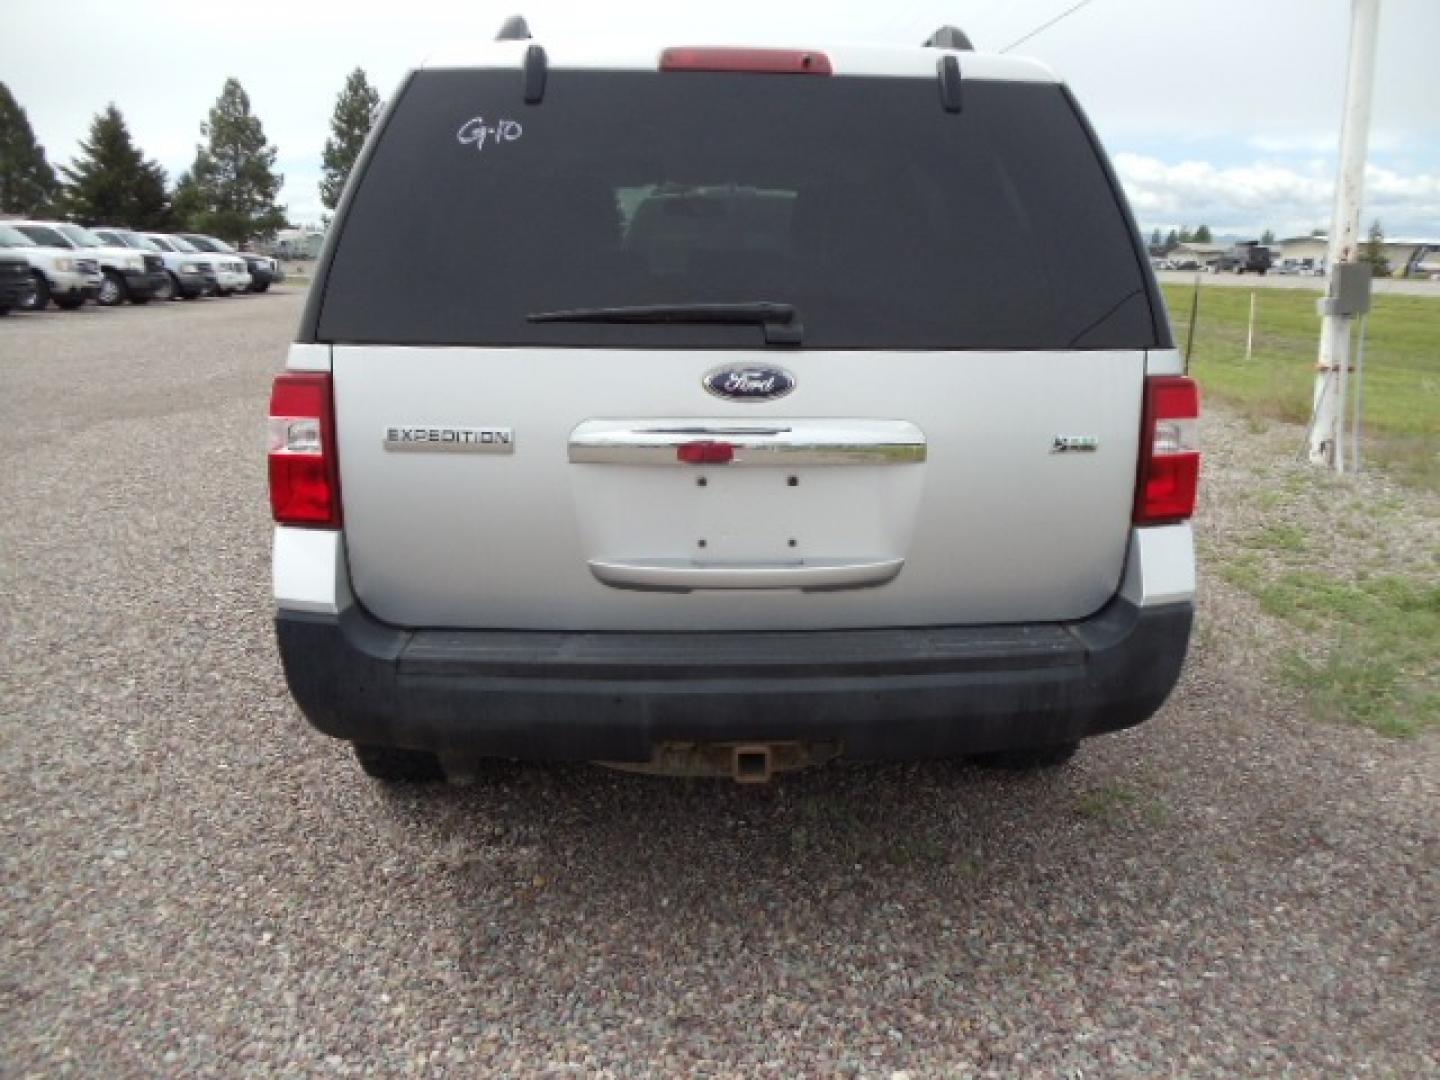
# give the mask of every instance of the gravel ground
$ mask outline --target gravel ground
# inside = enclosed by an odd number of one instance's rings
[[[1197,645],[1177,696],[1142,729],[1088,743],[1070,769],[1030,778],[954,765],[820,768],[763,789],[622,775],[591,767],[504,770],[482,783],[388,794],[361,776],[344,747],[308,730],[287,699],[272,644],[260,430],[268,381],[299,312],[298,293],[9,319],[0,328],[0,503],[0,620],[0,1073],[6,1075],[411,1074],[1014,1075],[1436,1074],[1440,1010],[1440,737],[1400,742],[1311,721],[1253,658],[1266,629],[1249,600],[1208,579]],[[1234,513],[1264,439],[1221,417],[1209,425],[1216,449],[1206,513]]]

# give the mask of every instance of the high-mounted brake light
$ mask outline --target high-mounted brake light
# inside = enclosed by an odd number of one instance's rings
[[[1194,512],[1198,490],[1200,459],[1198,432],[1200,405],[1198,385],[1192,379],[1182,376],[1152,376],[1146,380],[1144,409],[1134,522],[1143,525],[1179,522],[1190,518]]]
[[[341,519],[331,377],[325,373],[286,373],[275,376],[270,405],[268,459],[271,505],[275,521],[279,524],[338,529]]]
[[[826,75],[833,74],[829,56],[823,53],[805,50],[714,47],[674,47],[663,50],[660,62],[660,71],[736,72]]]

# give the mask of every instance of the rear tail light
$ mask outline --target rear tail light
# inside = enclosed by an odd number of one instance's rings
[[[829,75],[833,72],[827,54],[805,50],[711,47],[677,47],[665,49],[661,56],[660,71],[746,72],[761,73]]]
[[[275,521],[280,524],[338,529],[341,521],[331,377],[325,373],[282,373],[275,378],[270,405],[268,458],[271,505]]]
[[[1198,431],[1200,401],[1198,387],[1191,378],[1180,376],[1152,376],[1147,379],[1134,522],[1145,525],[1184,521],[1193,515],[1197,498],[1200,462]]]

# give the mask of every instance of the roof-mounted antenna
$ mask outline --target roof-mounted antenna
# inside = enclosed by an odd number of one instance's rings
[[[496,36],[496,41],[504,41],[527,40],[532,37],[526,21],[522,15],[512,15],[505,20]]]
[[[969,37],[957,27],[946,25],[939,28],[923,43],[924,47],[951,49],[966,51],[975,51]]]

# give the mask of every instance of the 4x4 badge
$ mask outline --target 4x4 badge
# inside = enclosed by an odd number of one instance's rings
[[[765,401],[777,399],[790,393],[797,385],[794,376],[784,369],[776,366],[732,364],[711,370],[704,377],[702,382],[706,390],[717,397],[742,401]]]

